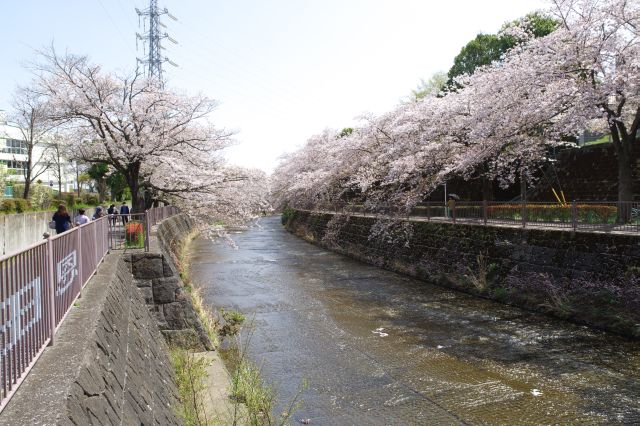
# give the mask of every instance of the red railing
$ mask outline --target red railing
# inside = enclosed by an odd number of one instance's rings
[[[105,216],[61,234],[53,236],[15,253],[0,257],[0,413],[49,343],[53,344],[55,334],[84,287],[93,275],[112,246],[112,218]],[[140,216],[138,223],[146,224],[143,247],[131,247],[148,249],[149,223],[156,223],[178,212],[176,208],[169,206],[150,210]],[[127,233],[126,225],[132,222],[133,214],[124,225],[125,241],[131,233],[139,241],[139,229]]]

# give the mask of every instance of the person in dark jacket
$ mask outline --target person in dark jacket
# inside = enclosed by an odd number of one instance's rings
[[[118,212],[117,207],[114,205],[116,204],[111,204],[108,209],[107,212],[111,222],[112,226],[115,226],[116,224]]]
[[[72,228],[72,220],[64,204],[60,204],[57,211],[53,215],[52,219],[55,223],[56,234],[60,234],[69,230]]]
[[[126,225],[127,221],[128,223],[129,218],[128,216],[130,212],[129,207],[124,201],[120,207],[120,212],[119,212],[122,218],[123,225]]]

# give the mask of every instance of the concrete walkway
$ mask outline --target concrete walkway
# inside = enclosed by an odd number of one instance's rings
[[[229,392],[231,385],[230,376],[224,364],[217,351],[212,351],[194,354],[199,359],[205,359],[207,365],[206,369],[207,375],[205,384],[207,388],[204,398],[205,412],[208,421],[214,424],[233,424],[234,410],[239,410],[238,413],[243,412],[240,405],[232,403]],[[239,413],[236,418],[242,417]]]

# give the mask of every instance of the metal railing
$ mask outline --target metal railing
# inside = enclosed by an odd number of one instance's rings
[[[178,207],[174,206],[165,206],[161,207],[153,208],[147,211],[149,226],[153,226],[165,219],[169,217],[179,213]]]
[[[108,251],[107,230],[108,226],[106,218],[101,218],[35,244],[17,253],[0,258],[0,370],[0,410],[4,407],[40,355],[47,344],[53,343],[55,333],[72,305],[80,295],[82,288],[94,273]]]
[[[54,343],[55,334],[84,287],[96,271],[110,249],[125,248],[149,248],[149,235],[150,223],[154,224],[178,212],[175,207],[169,206],[149,210],[142,214],[118,215],[117,226],[113,224],[114,218],[106,216],[29,246],[18,252],[0,257],[0,413],[47,346]]]
[[[327,209],[336,212],[352,213],[378,217],[401,217],[429,221],[444,221],[454,223],[468,223],[486,225],[500,225],[524,227],[552,228],[584,231],[640,233],[640,202],[576,201],[564,204],[537,202],[490,202],[458,201],[454,203],[431,202],[418,204],[409,210],[392,206],[376,205],[374,209],[360,205],[328,206]]]

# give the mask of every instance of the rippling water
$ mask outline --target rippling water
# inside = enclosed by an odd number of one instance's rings
[[[640,424],[640,343],[452,291],[370,266],[318,248],[287,233],[276,218],[262,219],[260,228],[233,235],[239,249],[202,239],[193,242],[192,278],[205,286],[205,301],[213,306],[238,309],[253,319],[249,356],[262,367],[264,378],[275,385],[281,405],[293,397],[304,378],[310,381],[295,419],[311,419],[313,425],[510,424]]]

